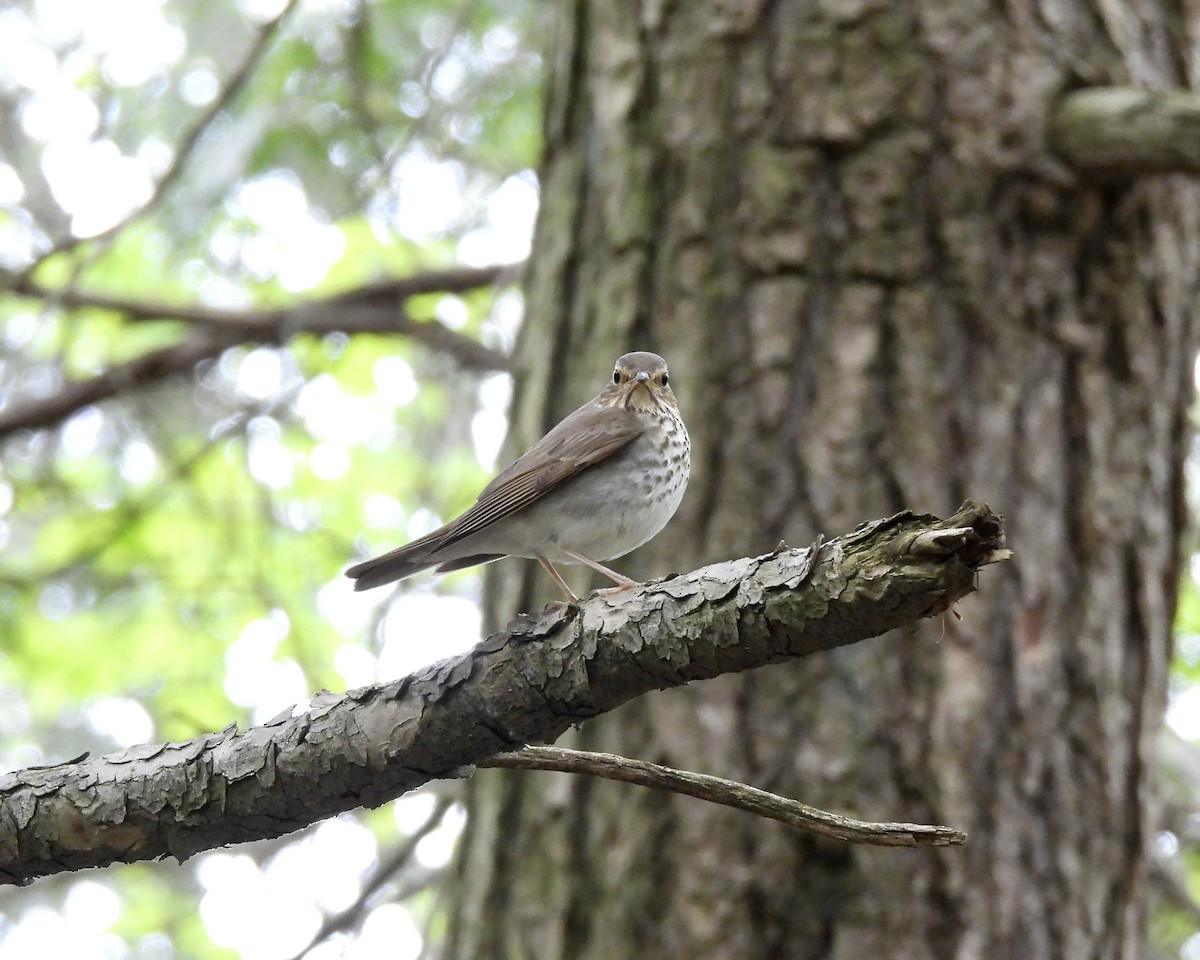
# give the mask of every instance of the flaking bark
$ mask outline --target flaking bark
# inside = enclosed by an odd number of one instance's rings
[[[185,742],[140,746],[118,754],[8,774],[0,779],[0,882],[17,883],[68,870],[168,856],[182,859],[214,846],[281,835],[348,809],[380,804],[437,777],[460,775],[478,760],[520,744],[553,741],[570,726],[647,692],[795,658],[867,638],[940,612],[974,589],[977,568],[1007,557],[1000,521],[987,507],[968,502],[948,520],[902,513],[821,545],[719,563],[637,589],[546,609],[539,617],[523,616],[469,651],[399,680],[335,695],[321,692],[309,704],[242,732],[232,727]]]

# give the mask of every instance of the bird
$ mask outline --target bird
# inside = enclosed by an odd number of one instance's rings
[[[658,534],[679,508],[690,476],[690,440],[672,389],[665,359],[651,352],[631,352],[618,358],[610,380],[599,394],[566,417],[491,481],[464,513],[429,534],[382,555],[351,566],[345,572],[359,592],[400,580],[433,566],[440,574],[512,556],[537,560],[570,602],[580,602],[554,564],[584,564],[614,581],[613,593],[640,585],[600,562],[622,557]]]

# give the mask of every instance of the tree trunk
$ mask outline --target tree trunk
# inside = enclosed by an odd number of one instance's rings
[[[447,955],[457,960],[528,957],[1063,958],[1142,956],[1146,857],[1155,822],[1151,754],[1163,707],[1183,512],[1182,481],[1200,269],[1200,192],[1179,177],[1102,186],[1077,181],[1043,146],[1047,113],[1056,94],[1084,82],[1187,86],[1183,8],[1167,0],[1085,0],[1046,8],[973,2],[645,2],[564,4],[553,52],[542,197],[514,406],[513,449],[525,445],[598,388],[624,349],[651,349],[666,355],[693,441],[693,481],[679,515],[657,540],[616,566],[635,576],[655,575],[833,533],[904,507],[946,515],[969,495],[1003,512],[1016,558],[958,611],[919,632],[644,698],[577,730],[568,742],[738,779],[857,817],[949,823],[970,833],[966,848],[899,850],[845,846],[692,800],[566,775],[489,771],[471,781],[469,819],[459,855]],[[493,571],[490,612],[497,620],[550,596],[540,574],[512,562]]]

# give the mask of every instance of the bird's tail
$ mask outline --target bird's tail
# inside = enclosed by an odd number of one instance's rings
[[[344,574],[355,581],[354,589],[359,592],[406,578],[420,571],[436,565],[439,561],[431,556],[435,553],[444,534],[442,529],[382,555],[362,562],[348,568]]]
[[[447,558],[439,553],[445,539],[445,527],[392,551],[350,567],[345,572],[346,576],[355,580],[354,590],[362,591],[403,579],[428,568],[436,566],[437,572],[442,573],[490,562],[502,558],[503,554],[480,554]]]

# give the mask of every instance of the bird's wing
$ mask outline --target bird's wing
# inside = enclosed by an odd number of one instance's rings
[[[571,478],[611,457],[643,433],[644,427],[636,413],[623,407],[599,407],[588,405],[573,412],[488,484],[471,507],[448,525],[439,547],[459,541],[487,525],[532,504]]]
[[[437,553],[441,548],[459,541],[494,521],[505,517],[536,501],[572,477],[614,455],[644,432],[637,415],[622,407],[598,407],[589,404],[570,415],[485,487],[474,504],[455,520],[423,537],[378,557],[356,564],[344,572],[355,581],[355,590],[364,590],[406,577],[430,566],[438,565]],[[443,571],[498,559],[498,555],[487,554],[455,559],[438,566]]]

